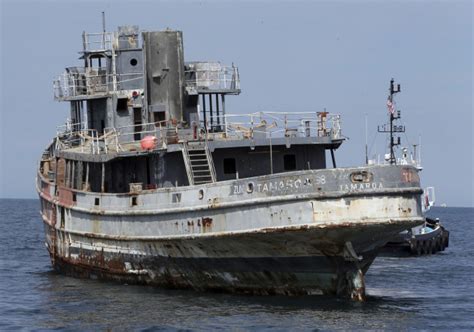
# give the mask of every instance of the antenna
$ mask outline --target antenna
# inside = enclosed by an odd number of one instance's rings
[[[103,31],[105,34],[106,30],[105,15],[105,11],[102,11],[102,25]]]
[[[386,124],[381,127],[378,127],[378,132],[385,133],[390,133],[390,145],[389,143],[390,150],[390,156],[389,161],[391,165],[396,164],[396,160],[394,152],[395,147],[401,144],[401,140],[399,136],[397,136],[395,141],[395,134],[405,132],[405,127],[402,125],[394,125],[394,120],[397,120],[401,118],[401,114],[400,110],[395,110],[394,95],[397,93],[401,92],[400,84],[395,84],[393,77],[390,82],[389,94],[387,102],[387,105],[389,113],[389,124]]]
[[[365,113],[365,160],[367,166],[368,164],[368,115],[369,114]]]
[[[103,47],[105,50],[106,46],[105,48],[106,42],[106,30],[105,15],[105,11],[102,11],[102,28],[103,32],[102,36],[103,42]]]

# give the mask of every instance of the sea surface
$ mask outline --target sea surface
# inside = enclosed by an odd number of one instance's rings
[[[191,291],[165,290],[143,286],[135,286],[66,277],[53,272],[44,243],[43,228],[37,200],[0,200],[0,330],[63,330],[91,331],[104,330],[121,331],[136,330],[140,331],[167,330],[324,330],[474,330],[474,208],[433,208],[431,216],[439,217],[450,232],[450,245],[445,252],[431,256],[402,258],[377,258],[366,276],[368,300],[362,303],[322,296],[302,297],[288,297],[278,296],[264,297],[201,293]]]

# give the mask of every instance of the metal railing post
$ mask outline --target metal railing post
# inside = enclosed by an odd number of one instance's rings
[[[227,120],[227,116],[228,115],[224,114],[224,119],[225,125],[224,123],[225,133],[225,137],[228,138],[228,127]]]
[[[254,126],[253,113],[251,116],[251,122],[250,133],[250,137],[253,138],[254,130]]]
[[[269,133],[270,143],[270,147],[269,145],[270,149],[270,174],[273,174],[273,158],[272,145],[272,141],[271,130]]]

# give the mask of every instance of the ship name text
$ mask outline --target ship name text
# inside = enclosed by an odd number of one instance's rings
[[[352,183],[348,184],[348,183],[339,185],[339,190],[341,191],[345,191],[354,192],[368,190],[382,189],[384,185],[380,182],[371,182],[369,183]]]

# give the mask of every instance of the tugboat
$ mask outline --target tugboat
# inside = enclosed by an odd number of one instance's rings
[[[381,256],[402,257],[412,256],[429,255],[444,251],[449,245],[449,231],[443,226],[438,218],[434,219],[430,217],[425,217],[425,221],[422,225],[417,226],[399,233],[385,245],[380,254]],[[423,214],[426,216],[427,212],[434,206],[435,200],[433,187],[428,187],[424,190],[423,197],[424,202],[423,207]]]
[[[42,155],[38,168],[37,182],[47,246],[54,269],[67,275],[165,287],[258,294],[329,294],[361,300],[365,297],[364,275],[382,247],[397,233],[422,223],[421,190],[417,169],[411,165],[375,165],[352,168],[336,168],[335,152],[344,140],[341,131],[341,116],[325,112],[289,113],[267,112],[229,114],[226,108],[226,97],[241,93],[239,68],[215,62],[184,62],[183,32],[170,30],[139,33],[138,26],[123,26],[113,33],[82,34],[81,66],[68,68],[54,83],[55,100],[70,103],[70,119],[59,130]],[[333,168],[326,168],[326,150],[330,155]]]
[[[434,219],[427,217],[426,216],[424,224],[402,232],[390,240],[382,250],[380,254],[382,256],[396,256],[396,257],[428,255],[443,251],[449,246],[449,231],[442,226],[438,218]]]

